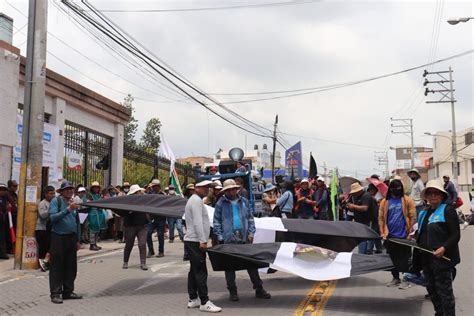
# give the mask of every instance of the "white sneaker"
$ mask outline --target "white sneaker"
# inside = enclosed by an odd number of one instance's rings
[[[187,308],[195,308],[200,307],[200,304],[199,299],[192,299],[191,301],[191,299],[188,301]]]
[[[399,289],[403,290],[411,288],[411,284],[408,282],[403,280],[403,282],[402,280],[398,286]]]
[[[223,309],[215,305],[209,300],[206,304],[202,305],[200,305],[200,311],[205,312],[215,313],[223,311],[221,310]]]

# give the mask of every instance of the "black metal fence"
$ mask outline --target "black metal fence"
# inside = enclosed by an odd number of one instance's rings
[[[139,184],[140,186],[144,186],[151,182],[151,180],[157,178],[165,185],[169,184],[170,161],[164,157],[157,157],[153,151],[140,146],[126,145],[124,147],[123,172],[123,181],[132,184]],[[194,181],[194,175],[191,165],[185,165],[176,162],[175,167],[178,174],[179,180],[182,187]]]
[[[63,178],[76,184],[81,184],[88,186],[94,181],[98,181],[103,187],[109,184],[111,172],[110,163],[112,138],[67,121],[64,130],[64,149],[63,174]]]

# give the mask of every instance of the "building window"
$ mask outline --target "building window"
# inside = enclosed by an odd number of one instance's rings
[[[465,134],[465,145],[467,145],[467,146],[473,143],[473,132],[471,131]]]
[[[461,167],[461,166],[460,162],[457,162],[457,172],[459,177],[461,173],[460,171]]]
[[[435,177],[439,178],[437,177],[441,176],[439,174],[439,166],[437,163],[435,170]]]
[[[474,174],[474,159],[471,159],[471,174]]]

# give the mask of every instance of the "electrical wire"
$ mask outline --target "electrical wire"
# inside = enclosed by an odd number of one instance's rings
[[[245,131],[258,136],[270,138],[271,136],[252,131],[225,117],[211,108],[206,104],[198,99],[164,74],[165,72],[185,85],[187,83],[185,82],[174,74],[138,49],[127,40],[123,40],[124,35],[118,36],[103,26],[99,21],[95,20],[78,7],[68,1],[64,0],[62,2],[76,14],[85,20],[115,42],[124,49],[138,58],[161,76],[167,81],[194,101],[229,123]]]
[[[193,12],[208,11],[231,10],[238,9],[261,8],[272,7],[285,6],[307,4],[312,3],[321,2],[321,0],[302,0],[300,1],[294,1],[278,2],[258,4],[235,5],[231,6],[213,7],[190,8],[174,9],[100,9],[99,12],[118,13],[155,13],[178,12]]]

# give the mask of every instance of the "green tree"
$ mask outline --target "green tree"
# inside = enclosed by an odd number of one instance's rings
[[[137,144],[135,138],[138,127],[138,121],[134,116],[135,109],[134,111],[133,103],[134,99],[131,94],[128,94],[124,99],[124,101],[120,104],[124,107],[130,110],[131,111],[131,115],[129,120],[124,128],[124,144],[127,145],[136,146]]]
[[[159,148],[161,142],[160,135],[160,130],[162,125],[159,119],[157,118],[153,118],[148,121],[147,121],[145,129],[141,139],[141,145],[148,149],[155,151]]]

